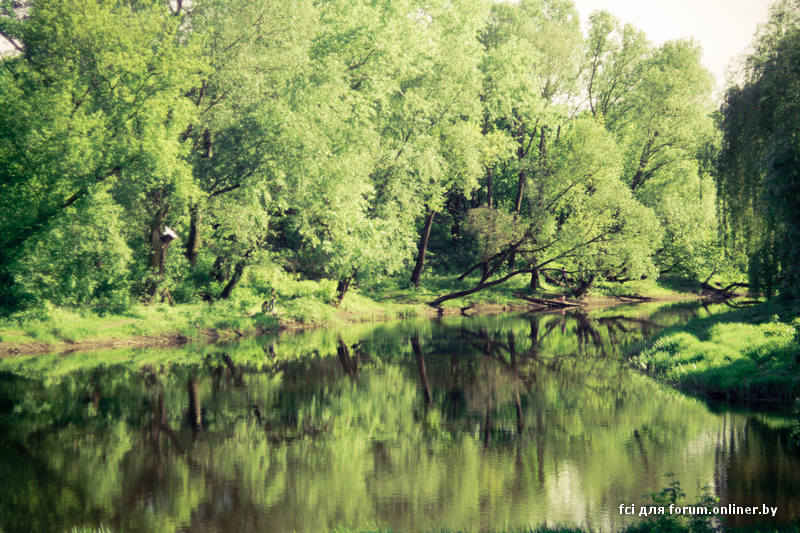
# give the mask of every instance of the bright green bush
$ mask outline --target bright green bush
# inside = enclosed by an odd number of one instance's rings
[[[334,309],[328,303],[313,297],[300,297],[280,304],[280,310],[285,316],[293,318],[302,323],[310,325],[324,325],[332,323],[336,320]]]
[[[16,288],[21,299],[38,304],[48,300],[58,305],[81,304],[98,301],[127,303],[127,295],[129,291],[129,269],[132,253],[123,237],[122,208],[114,203],[109,194],[100,191],[76,202],[53,219],[45,231],[31,238],[25,243],[21,257],[12,267]]]

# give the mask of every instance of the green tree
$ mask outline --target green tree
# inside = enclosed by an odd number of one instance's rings
[[[723,228],[726,247],[731,251],[744,250],[749,258],[749,273],[752,290],[772,295],[778,290],[797,296],[798,265],[800,260],[797,244],[800,233],[800,218],[797,207],[800,196],[797,175],[800,147],[796,138],[798,109],[796,98],[799,80],[795,73],[800,61],[798,46],[800,39],[800,3],[787,0],[772,5],[770,21],[760,31],[753,44],[753,51],[745,62],[742,80],[727,91],[722,109],[723,148],[720,157],[718,193],[723,214]]]
[[[587,97],[591,112],[596,117],[601,116],[605,118],[613,107],[622,102],[640,83],[644,60],[653,53],[644,33],[628,23],[622,27],[619,20],[607,11],[597,11],[590,14],[588,36],[585,45],[584,83],[586,87]]]
[[[325,28],[311,50],[315,64],[330,80],[323,95],[339,94],[338,102],[326,104],[319,123],[330,146],[321,151],[320,167],[311,176],[319,175],[319,187],[311,180],[304,189],[304,207],[286,223],[297,236],[294,252],[286,257],[293,267],[311,277],[331,277],[339,280],[339,302],[355,277],[371,277],[398,272],[412,256],[417,238],[416,222],[424,217],[428,223],[440,208],[445,194],[452,189],[471,190],[478,167],[478,130],[469,124],[477,119],[477,31],[483,20],[481,4],[394,2],[366,3],[356,2],[320,5],[320,18]],[[424,242],[418,248],[417,271],[421,271],[426,246]],[[307,203],[317,196],[314,206]]]
[[[719,246],[716,230],[715,195],[709,163],[716,141],[711,111],[712,77],[700,62],[701,49],[693,41],[669,41],[655,51],[648,45],[643,34],[628,25],[621,29],[615,19],[606,12],[593,13],[590,28],[590,46],[587,54],[589,99],[592,110],[616,136],[623,151],[623,178],[638,201],[654,210],[664,231],[664,243],[656,250],[654,259],[660,273],[673,272],[707,279],[719,269],[719,265],[711,266]]]
[[[625,152],[624,176],[632,191],[636,194],[651,180],[667,173],[677,165],[697,159],[700,146],[712,132],[711,107],[712,76],[700,61],[702,50],[695,42],[680,41],[668,41],[642,65],[642,79],[636,88],[607,113],[607,120],[619,138]]]
[[[17,36],[23,45],[21,54],[5,59],[0,84],[0,101],[5,111],[0,119],[0,165],[2,176],[0,228],[0,268],[13,273],[29,238],[53,230],[53,225],[69,219],[57,215],[91,193],[108,188],[114,197],[139,224],[129,228],[134,231],[157,226],[173,205],[184,203],[196,193],[179,135],[193,119],[193,111],[184,97],[203,67],[181,29],[180,22],[164,5],[141,3],[45,0],[31,4],[27,17],[19,21]],[[111,279],[120,276],[107,264],[98,268]],[[16,289],[5,285],[3,292],[8,295]]]

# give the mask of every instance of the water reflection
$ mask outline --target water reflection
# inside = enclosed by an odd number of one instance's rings
[[[60,530],[102,523],[120,531],[322,531],[338,524],[378,523],[402,530],[428,530],[431,522],[474,531],[541,523],[572,523],[610,530],[638,517],[619,516],[619,504],[646,504],[640,497],[666,486],[665,472],[674,472],[691,500],[699,488],[709,483],[726,504],[778,506],[781,521],[800,516],[800,457],[785,446],[793,423],[791,413],[760,414],[714,407],[660,387],[627,368],[621,357],[632,344],[689,316],[718,311],[681,303],[670,306],[647,305],[590,312],[449,318],[354,326],[340,331],[313,331],[182,350],[73,354],[9,360],[0,363],[0,477],[0,527],[3,531]]]

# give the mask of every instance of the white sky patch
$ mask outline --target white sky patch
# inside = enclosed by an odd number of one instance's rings
[[[584,28],[591,13],[597,10],[607,10],[623,23],[629,22],[646,33],[648,39],[657,46],[670,39],[693,38],[699,41],[704,51],[703,63],[714,75],[717,81],[718,91],[725,84],[728,68],[732,66],[734,60],[743,54],[750,44],[759,26],[768,20],[771,0],[672,0],[668,3],[661,0],[574,0]]]

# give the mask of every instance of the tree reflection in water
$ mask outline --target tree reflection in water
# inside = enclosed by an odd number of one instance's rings
[[[3,531],[62,530],[101,523],[120,531],[321,531],[335,524],[376,522],[402,530],[425,530],[431,522],[467,529],[559,522],[609,529],[621,526],[625,518],[614,512],[620,503],[642,504],[641,495],[661,489],[665,472],[674,472],[689,495],[708,482],[725,503],[778,506],[781,520],[800,516],[798,451],[785,449],[796,414],[756,413],[713,407],[655,385],[629,368],[623,356],[630,345],[685,317],[708,312],[701,305],[619,307],[601,311],[448,318],[353,326],[341,331],[313,331],[212,346],[188,346],[175,351],[93,353],[6,360],[0,365],[0,473],[6,481],[0,488],[0,527]]]

